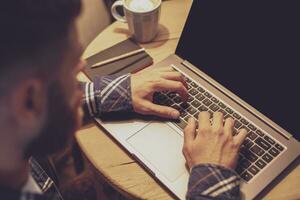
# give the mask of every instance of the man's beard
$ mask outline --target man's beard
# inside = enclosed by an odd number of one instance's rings
[[[44,157],[51,154],[58,152],[64,149],[69,142],[73,140],[73,136],[76,130],[77,126],[77,110],[73,109],[68,105],[67,100],[62,88],[59,83],[52,83],[48,88],[48,109],[47,107],[48,114],[45,123],[38,136],[38,137],[31,141],[27,147],[24,156],[27,159],[32,156],[37,157]]]

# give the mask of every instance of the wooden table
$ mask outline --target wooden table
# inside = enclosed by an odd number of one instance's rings
[[[151,199],[173,199],[157,182],[118,146],[113,140],[94,124],[84,127],[76,133],[76,138],[84,154],[94,167],[97,173],[103,177],[118,190],[127,196],[132,198]],[[161,15],[159,33],[155,40],[148,44],[141,44],[154,59],[154,63],[157,63],[175,51],[176,47],[192,2],[191,0],[171,0],[169,1],[164,1],[162,5],[162,11]],[[94,54],[128,38],[129,36],[127,25],[119,22],[115,22],[97,36],[93,42],[89,45],[84,54],[85,58]],[[273,188],[263,199],[300,199],[300,167],[298,166]],[[84,74],[79,75],[80,80],[88,80]]]

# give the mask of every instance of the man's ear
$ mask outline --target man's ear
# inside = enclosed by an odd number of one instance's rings
[[[23,81],[16,85],[11,93],[11,103],[12,113],[18,124],[25,128],[26,127],[30,128],[37,127],[45,114],[46,108],[46,103],[47,99],[46,96],[47,92],[44,85],[42,81],[37,79],[28,79]]]

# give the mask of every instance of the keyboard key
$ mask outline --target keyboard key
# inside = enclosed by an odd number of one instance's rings
[[[228,107],[224,110],[228,113],[231,114],[233,114],[233,111],[229,108]]]
[[[197,98],[200,102],[201,101],[206,97],[204,95],[200,94],[199,93],[196,97],[196,100]]]
[[[276,144],[275,146],[277,149],[281,151],[284,150],[284,146],[283,148],[280,144]]]
[[[192,82],[191,85],[192,86],[196,88],[199,86],[194,82]]]
[[[253,165],[247,170],[252,174],[255,175],[260,171],[260,169]]]
[[[184,119],[187,123],[188,121],[191,116],[190,115],[186,115],[188,116],[184,117]]]
[[[261,169],[263,169],[266,165],[266,163],[260,159],[254,164]]]
[[[219,101],[217,98],[213,97],[212,96],[211,101],[215,102],[213,103],[218,103]]]
[[[202,87],[198,87],[197,89],[200,93],[204,93],[205,91]]]
[[[196,108],[197,108],[202,104],[198,101],[196,100],[192,102],[191,105],[192,105]]]
[[[163,101],[167,99],[167,96],[166,95],[161,93],[161,94],[158,95],[158,99],[159,101]]]
[[[255,162],[258,158],[255,154],[251,152],[248,148],[242,147],[240,151],[241,151],[241,152],[244,156],[246,158],[252,162]]]
[[[245,146],[250,149],[254,144],[255,143],[251,141],[247,139],[246,140],[250,141],[246,143]]]
[[[210,107],[210,108],[213,112],[217,112],[215,111],[219,110],[219,106],[215,105],[217,104],[212,104]]]
[[[171,100],[167,99],[161,102],[158,102],[159,105],[167,105],[168,106],[173,104],[173,102]]]
[[[168,97],[172,99],[173,98],[177,96],[178,95],[174,92],[171,92],[167,94]]]
[[[204,111],[208,111],[208,108],[203,105],[198,108],[199,110],[199,111],[203,112]]]
[[[243,143],[245,145],[249,143],[250,142],[252,142],[247,138],[246,137]]]
[[[225,109],[226,108],[225,103],[224,105],[221,101],[218,105],[223,109]]]
[[[204,105],[208,106],[212,104],[212,103],[209,99],[205,99],[203,102]]]
[[[193,115],[194,117],[194,118],[198,119],[199,117],[199,112],[197,112]]]
[[[192,115],[198,111],[194,108],[192,107],[190,107],[187,109],[188,113],[190,113]]]
[[[167,98],[168,97],[161,93],[156,92],[158,93],[154,93],[153,98],[153,102],[156,103],[160,104],[166,100]]]
[[[190,95],[194,96],[198,94],[199,93],[196,89],[192,88],[189,92]]]
[[[169,99],[167,99],[164,103],[163,101],[163,105],[169,106],[173,105],[173,101]]]
[[[256,129],[256,133],[260,136],[264,136],[264,133],[261,132],[263,131],[257,130]]]
[[[261,138],[260,137],[256,139],[255,142],[257,144],[262,148],[265,150],[266,150],[270,149],[271,145]]]
[[[253,132],[251,131],[248,135],[247,137],[251,139],[251,140],[255,140],[258,136]]]
[[[241,121],[244,125],[248,125],[249,123],[246,119],[242,118]]]
[[[187,86],[187,90],[190,90],[192,87],[189,83]]]
[[[175,104],[171,106],[173,108],[179,111],[181,110],[180,106],[179,106]]]
[[[238,164],[242,166],[241,167],[245,168],[245,169],[249,167],[251,164],[247,159],[242,159],[244,160],[240,160],[242,161]]]
[[[184,129],[186,127],[187,123],[182,119],[179,119],[174,122],[181,128]]]
[[[254,145],[250,150],[254,153],[259,156],[261,156],[265,153],[264,152],[261,148],[256,145]]]
[[[273,147],[273,149],[272,147],[269,151],[269,153],[275,157],[280,153],[277,149]]]
[[[256,129],[256,128],[253,124],[249,124],[248,127],[250,129],[253,131],[257,130]]]
[[[234,112],[233,117],[239,120],[241,117],[239,114],[235,113]]]
[[[254,177],[249,173],[246,171],[240,176],[244,179],[244,180],[248,182],[249,181]]]
[[[238,121],[235,121],[234,126],[234,127],[238,129],[239,128],[243,125]]]
[[[273,158],[270,154],[266,153],[266,154],[262,156],[262,159],[268,163],[272,161],[273,159]]]
[[[175,103],[179,103],[182,102],[181,97],[180,96],[176,96],[173,100]]]
[[[209,98],[213,97],[212,96],[209,92],[205,92],[204,95]]]
[[[180,117],[184,118],[184,117],[188,115],[188,114],[185,110],[181,110],[180,113]]]
[[[186,109],[191,106],[190,105],[190,104],[186,102],[184,102],[180,104],[180,106],[182,109]]]
[[[264,138],[266,141],[273,145],[274,143],[275,145],[275,141],[271,138],[269,136],[265,135]]]
[[[190,96],[189,96],[187,100],[187,102],[192,102],[194,99],[194,97]]]

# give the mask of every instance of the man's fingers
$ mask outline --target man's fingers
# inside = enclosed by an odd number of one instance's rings
[[[150,114],[165,118],[169,118],[176,119],[178,118],[180,114],[179,111],[173,108],[165,106],[158,105],[151,102],[145,101],[144,104],[146,114]]]
[[[199,129],[199,134],[201,134],[206,133],[211,131],[210,115],[210,113],[208,112],[200,112],[199,115],[199,126],[198,131]]]
[[[165,80],[155,84],[154,89],[157,91],[167,91],[165,90],[177,92],[181,97],[183,101],[186,101],[188,97],[188,93],[187,89],[184,85],[184,84],[178,81],[169,80]]]
[[[196,123],[195,121],[191,116],[188,121],[188,123],[184,130],[184,144],[189,145],[194,139],[195,137]]]
[[[225,120],[224,129],[224,134],[228,136],[230,138],[232,138],[232,133],[234,124],[234,120],[230,117]]]
[[[184,140],[183,149],[182,149],[185,159],[186,159],[188,168],[190,168],[191,162],[190,151],[192,143],[195,138],[196,124],[195,120],[191,117],[188,121],[188,125],[185,127],[184,132]]]
[[[215,112],[214,114],[213,112],[213,117],[212,128],[214,131],[215,132],[219,133],[223,133],[223,114],[219,112]]]
[[[241,129],[237,135],[233,137],[234,141],[235,144],[239,146],[237,147],[240,147],[244,141],[246,137],[248,134],[248,133],[245,129]]]
[[[182,74],[179,72],[173,71],[175,72],[166,72],[162,73],[162,75],[161,76],[166,79],[169,80],[177,81],[181,82],[187,89],[188,86]]]

